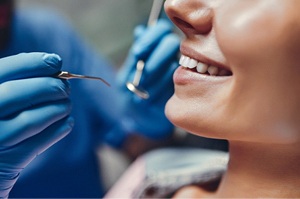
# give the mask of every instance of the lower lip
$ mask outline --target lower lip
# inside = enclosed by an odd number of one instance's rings
[[[192,71],[181,66],[177,68],[173,76],[173,80],[175,84],[179,85],[183,85],[195,83],[219,83],[227,81],[231,76],[211,76],[198,73]]]

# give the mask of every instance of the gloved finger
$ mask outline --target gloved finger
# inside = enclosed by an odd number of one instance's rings
[[[146,27],[143,25],[139,25],[136,27],[135,28],[133,32],[134,38],[135,41],[139,39],[145,32],[146,31]]]
[[[137,30],[137,34],[141,34],[137,40],[136,40],[131,49],[123,66],[119,72],[118,74],[117,81],[119,85],[123,84],[125,85],[127,81],[128,81],[132,82],[136,71],[136,67],[137,63],[140,59],[145,60],[146,60],[149,55],[156,47],[164,37],[165,35],[169,34],[172,30],[172,26],[169,21],[165,20],[159,20],[156,24],[143,30]]]
[[[140,84],[144,87],[150,88],[153,83],[153,82],[158,81],[162,78],[161,77],[166,75],[167,71],[171,68],[169,68],[170,64],[177,60],[177,55],[179,51],[179,44],[180,46],[179,37],[174,34],[170,34],[164,38],[159,44],[146,62],[144,70],[143,78],[141,80]]]
[[[117,78],[116,80],[119,87],[122,88],[124,87],[125,90],[126,86],[125,85],[127,81],[131,81],[132,83],[133,79],[136,69],[136,58],[129,53],[129,54],[126,59],[123,65],[119,71],[118,70]]]
[[[16,55],[7,57],[0,59],[0,84],[6,81],[12,80],[32,77],[47,76],[52,75],[56,73],[61,69],[62,61],[60,57],[55,54],[39,53],[22,53]]]
[[[130,51],[127,57],[123,66],[120,70],[117,77],[117,83],[125,85],[126,83],[126,81],[133,81],[133,77],[136,69],[136,65],[137,59],[134,54]],[[146,27],[142,25],[138,25],[134,30],[134,41],[138,40],[145,32],[146,31]]]
[[[143,35],[139,37],[139,38],[133,45],[132,50],[131,50],[133,55],[138,59],[146,59],[148,55],[152,52],[155,47],[165,35],[170,33],[171,31],[172,33],[172,26],[170,22],[162,19],[158,21],[155,25],[148,27]]]
[[[0,119],[8,116],[11,114],[19,112],[24,109],[29,108],[38,104],[68,98],[70,93],[70,86],[67,80],[61,80],[57,78],[45,77],[40,77],[38,78],[23,79],[17,80],[4,82],[3,84],[0,84],[0,97],[1,95],[0,102]]]
[[[70,114],[71,110],[71,105],[69,100],[62,100],[56,102],[45,104],[40,105],[24,111],[18,114],[13,117],[7,118],[4,120],[0,120],[1,131],[0,136],[0,146],[8,147],[16,144],[42,131],[52,124],[56,122]]]
[[[5,162],[7,164],[15,166],[17,168],[23,168],[33,159],[40,154],[67,135],[72,129],[74,124],[74,119],[71,117],[66,117],[52,124],[44,130],[33,136],[9,148],[0,150],[0,156],[1,162]]]
[[[176,61],[172,62],[174,63],[169,64],[168,63],[169,67],[168,71],[158,80],[151,83],[153,84],[147,88],[147,90],[149,93],[150,98],[149,99],[149,103],[154,104],[165,104],[166,102],[171,96],[174,92],[173,74],[175,70],[176,70],[178,66],[178,62]]]

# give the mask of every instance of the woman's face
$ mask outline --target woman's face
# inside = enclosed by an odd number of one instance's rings
[[[174,74],[175,92],[171,99],[167,102],[166,111],[167,117],[176,125],[190,132],[204,136],[224,139],[261,142],[291,143],[300,139],[300,14],[300,0],[167,0],[165,4],[165,10],[172,21],[182,30],[185,35],[181,45],[181,54],[186,56],[181,59],[180,66]]]

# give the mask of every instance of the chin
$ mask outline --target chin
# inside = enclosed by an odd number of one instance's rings
[[[178,103],[181,103],[174,94],[167,102],[165,108],[165,114],[167,118],[168,118],[170,122],[174,124],[175,126],[180,127],[180,122],[181,124],[183,119],[184,121],[184,115],[182,115],[182,111],[180,111],[180,106],[178,106]]]
[[[168,119],[176,126],[192,134],[204,137],[218,139],[222,139],[232,141],[251,142],[256,143],[290,144],[299,141],[299,131],[296,131],[297,128],[291,128],[291,124],[280,121],[276,122],[267,118],[260,120],[261,118],[256,113],[256,117],[247,115],[241,115],[234,117],[226,111],[217,111],[209,106],[206,102],[200,103],[196,103],[191,100],[185,100],[179,97],[175,93],[168,101],[165,108],[165,113]]]
[[[181,128],[190,133],[193,134],[204,137],[213,138],[224,139],[224,134],[213,128],[219,128],[219,126],[214,124],[216,123],[209,119],[206,114],[199,114],[202,113],[210,113],[207,111],[201,109],[204,107],[200,107],[188,106],[192,103],[184,100],[174,94],[168,101],[165,107],[165,113],[167,117],[170,121],[172,123],[177,127]]]

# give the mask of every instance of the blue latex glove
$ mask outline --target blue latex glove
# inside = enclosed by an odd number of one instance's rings
[[[165,104],[174,92],[174,89],[172,76],[174,71],[178,66],[177,54],[179,49],[179,37],[172,32],[172,26],[170,22],[164,19],[160,19],[155,25],[149,27],[139,26],[135,29],[135,41],[131,49],[124,65],[119,72],[117,81],[124,98],[120,99],[122,101],[124,110],[122,119],[120,122],[120,126],[108,134],[107,139],[110,144],[117,145],[121,143],[126,136],[126,133],[138,133],[153,139],[161,139],[169,136],[172,132],[174,127],[168,120],[164,113]],[[145,62],[145,66],[141,80],[139,85],[149,92],[150,97],[146,100],[140,98],[127,89],[126,82],[132,82],[133,81],[136,69],[136,63],[141,59]],[[123,135],[119,132],[126,132]]]
[[[20,173],[34,158],[56,142],[64,137],[72,129],[73,123],[73,119],[67,116],[70,114],[71,108],[68,98],[70,90],[68,81],[50,77],[61,69],[61,60],[57,55],[41,53],[23,53],[16,55],[0,59],[0,137],[0,198],[6,198],[17,179]]]

